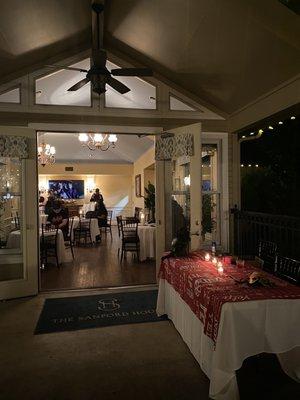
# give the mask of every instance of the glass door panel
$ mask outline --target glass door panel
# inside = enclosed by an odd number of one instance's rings
[[[22,162],[16,158],[0,157],[0,281],[16,279],[22,279],[24,274],[23,265],[23,251],[22,246],[23,240],[23,228],[22,191]]]
[[[203,242],[208,242],[215,241],[220,245],[220,188],[218,152],[217,144],[203,144],[202,147],[202,224],[201,233]]]

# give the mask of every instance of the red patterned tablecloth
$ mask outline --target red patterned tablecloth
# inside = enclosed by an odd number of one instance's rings
[[[274,287],[251,287],[247,284],[243,284],[236,282],[247,279],[253,271],[260,270],[252,266],[248,263],[243,267],[228,265],[224,266],[224,271],[222,274],[218,272],[216,267],[211,262],[203,261],[203,252],[194,252],[187,257],[175,258],[176,257],[164,258],[161,263],[159,277],[166,280],[189,306],[204,325],[204,333],[212,339],[216,343],[222,307],[225,302],[237,302],[255,300],[278,299],[300,299],[300,288],[287,282],[268,274],[266,274],[270,281],[274,282]]]

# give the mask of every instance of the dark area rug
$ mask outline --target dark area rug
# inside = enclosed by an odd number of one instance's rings
[[[116,325],[163,321],[167,319],[167,316],[158,317],[156,313],[157,290],[145,291],[114,293],[109,294],[62,298],[46,299],[35,330],[35,334],[40,334],[93,328]]]

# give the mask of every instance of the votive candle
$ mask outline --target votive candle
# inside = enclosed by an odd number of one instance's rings
[[[210,259],[210,255],[211,254],[207,253],[205,255],[205,261],[209,261]]]

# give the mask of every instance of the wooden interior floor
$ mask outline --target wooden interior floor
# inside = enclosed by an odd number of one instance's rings
[[[113,227],[113,238],[111,239],[110,234],[102,234],[102,238],[101,243],[93,246],[85,247],[74,247],[75,258],[74,261],[62,264],[59,269],[54,265],[48,265],[41,273],[41,290],[81,289],[83,288],[106,287],[134,285],[149,284],[156,283],[156,272],[155,261],[149,260],[143,262],[139,262],[128,253],[127,258],[121,262],[118,257],[118,248],[120,243],[117,231],[117,227]]]

